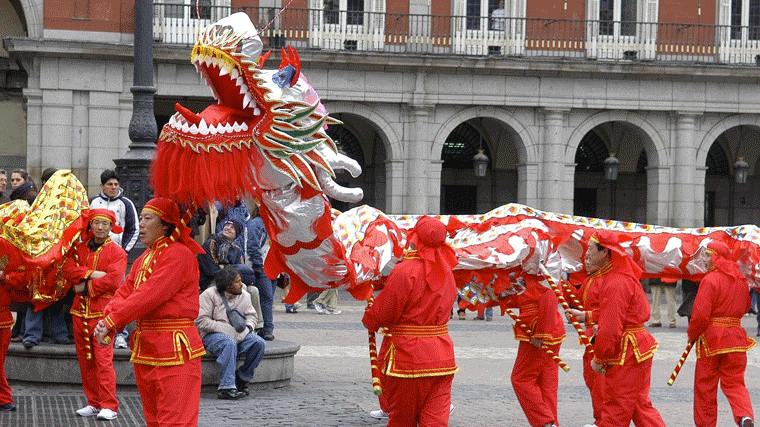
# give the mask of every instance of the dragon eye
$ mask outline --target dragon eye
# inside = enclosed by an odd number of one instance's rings
[[[278,87],[283,88],[290,85],[290,83],[295,73],[295,68],[291,65],[287,65],[279,70],[276,74],[273,75],[272,80]]]

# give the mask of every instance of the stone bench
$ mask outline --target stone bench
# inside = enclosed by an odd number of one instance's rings
[[[50,383],[81,384],[81,378],[75,346],[52,344],[44,342],[28,350],[20,343],[10,343],[5,363],[5,369],[8,380]],[[256,388],[278,388],[288,384],[294,372],[294,356],[300,348],[300,344],[287,341],[275,340],[266,342],[265,356],[256,371],[252,385]],[[114,363],[117,385],[136,385],[133,367],[129,360],[132,353],[127,349],[114,349]],[[218,366],[213,356],[207,353],[202,359],[202,384],[206,386],[217,385],[219,380]]]

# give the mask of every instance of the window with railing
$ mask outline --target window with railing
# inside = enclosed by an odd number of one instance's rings
[[[277,48],[289,44],[299,49],[352,50],[407,54],[519,56],[540,58],[589,59],[620,61],[651,61],[746,64],[755,66],[760,54],[760,0],[720,0],[719,24],[675,23],[657,22],[658,0],[586,0],[589,7],[587,19],[525,18],[526,0],[457,0],[453,0],[455,14],[443,15],[385,13],[385,0],[309,0],[310,8],[288,8],[278,16],[279,8],[230,6],[229,0],[219,0],[219,4],[211,4],[210,0],[199,0],[199,17],[193,0],[167,0],[154,3],[154,39],[160,43],[193,44],[199,29],[229,14],[242,11],[249,15],[258,28],[262,28],[277,15],[276,20],[260,35],[267,48]],[[477,5],[479,16],[467,15],[470,5]],[[467,23],[477,21],[478,25],[469,30]],[[741,10],[740,15],[732,15],[733,10]],[[497,11],[503,7],[504,17]],[[732,8],[734,4],[741,5],[740,9]],[[493,25],[497,17],[500,25]]]

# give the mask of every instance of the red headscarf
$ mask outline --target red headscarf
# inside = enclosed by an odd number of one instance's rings
[[[724,273],[738,280],[746,282],[746,278],[740,273],[737,263],[733,259],[729,246],[725,242],[714,240],[708,244],[706,251],[711,257],[714,267]]]
[[[88,230],[90,229],[89,225],[93,220],[98,219],[102,219],[110,221],[112,225],[112,232],[116,234],[122,233],[123,231],[122,227],[118,226],[116,223],[116,217],[114,212],[108,209],[102,208],[93,209],[86,211],[82,214],[85,218],[88,225]]]
[[[409,242],[415,245],[419,258],[423,261],[425,269],[426,281],[430,289],[434,291],[440,288],[446,279],[445,271],[450,270],[459,263],[454,250],[445,241],[447,234],[446,226],[440,221],[434,218],[427,216],[422,216],[417,222],[414,228],[408,237]]]
[[[632,240],[628,237],[605,230],[597,230],[591,237],[589,243],[595,242],[610,250],[611,261],[614,271],[618,273],[630,276],[635,280],[639,280],[642,274],[642,270],[620,244],[621,241],[628,240]]]
[[[175,225],[175,230],[169,238],[174,241],[179,241],[189,248],[193,253],[197,254],[206,253],[203,249],[190,235],[191,231],[190,227],[187,227],[180,213],[179,208],[175,202],[166,198],[157,197],[148,201],[142,210],[147,210],[157,215],[161,220]]]

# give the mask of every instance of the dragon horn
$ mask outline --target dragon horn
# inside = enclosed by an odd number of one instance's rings
[[[290,85],[291,87],[296,84],[300,75],[301,66],[300,59],[298,54],[297,49],[293,48],[288,44],[288,51],[292,54],[291,65],[293,65],[295,69],[295,72],[291,80]]]
[[[281,61],[278,68],[281,69],[286,66],[290,64],[290,58],[289,58],[285,48],[281,48]]]
[[[271,49],[268,51],[260,56],[257,66],[257,68],[262,69],[263,66],[266,61],[271,54]]]

